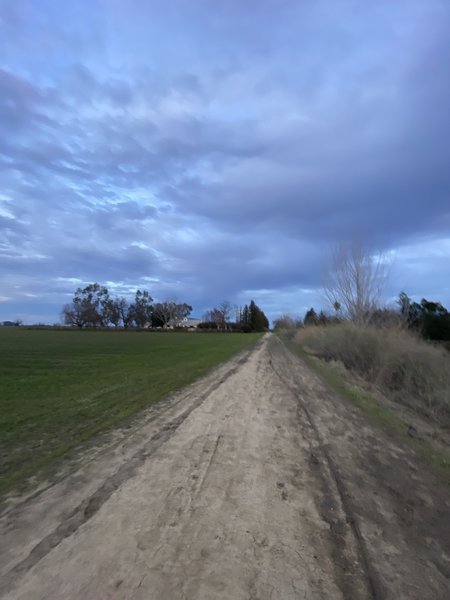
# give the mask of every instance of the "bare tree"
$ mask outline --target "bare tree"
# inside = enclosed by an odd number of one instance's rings
[[[223,324],[227,323],[230,319],[232,310],[232,306],[230,302],[226,300],[222,301],[224,302],[221,302],[218,308],[222,316],[222,322]]]
[[[336,311],[341,310],[346,317],[360,324],[368,322],[372,314],[379,306],[386,282],[388,273],[388,263],[385,256],[380,253],[373,254],[361,244],[354,243],[347,245],[340,245],[333,251],[329,272],[324,285],[324,290],[326,298]]]
[[[233,307],[234,313],[235,323],[238,324],[241,322],[242,314],[242,307],[239,306],[235,304]]]
[[[220,325],[223,324],[223,315],[219,308],[214,308],[208,311],[207,311],[203,314],[202,318],[204,322],[215,323],[216,325]]]
[[[156,303],[153,307],[153,314],[156,320],[165,328],[169,326],[177,326],[181,324],[184,318],[186,318],[192,311],[192,307],[185,303],[178,303],[174,301],[168,300],[160,303]]]
[[[70,304],[67,304],[63,307],[62,312],[62,319],[64,324],[72,326],[77,326],[80,330],[87,322],[86,311],[80,303],[74,303]]]
[[[128,328],[133,323],[134,315],[134,305],[129,303],[124,297],[120,297],[115,300],[117,306],[117,310],[119,311],[121,321],[122,321],[124,328]]]
[[[277,330],[290,329],[294,329],[298,327],[297,322],[295,318],[289,314],[283,313],[278,318],[273,321],[273,328]]]
[[[225,329],[231,318],[232,310],[233,308],[230,302],[225,299],[219,306],[212,309],[204,313],[203,318],[204,322],[214,323],[220,328]]]

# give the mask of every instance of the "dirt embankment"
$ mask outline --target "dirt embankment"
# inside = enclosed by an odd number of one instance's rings
[[[14,600],[63,599],[68,600],[277,599],[318,598],[438,600],[449,597],[450,507],[448,491],[423,469],[411,451],[367,422],[357,410],[331,394],[303,363],[289,353],[275,336],[266,335],[257,346],[215,370],[210,375],[147,412],[133,428],[115,433],[114,439],[84,458],[77,472],[9,509],[0,521],[2,597]]]

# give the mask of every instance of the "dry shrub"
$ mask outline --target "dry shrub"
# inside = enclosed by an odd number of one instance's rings
[[[330,326],[305,328],[297,332],[295,340],[324,360],[341,362],[347,370],[356,374],[377,387],[390,398],[413,407],[433,417],[443,424],[450,422],[450,356],[444,349],[426,342],[410,332],[395,327],[377,328],[370,326],[359,326],[348,322]]]

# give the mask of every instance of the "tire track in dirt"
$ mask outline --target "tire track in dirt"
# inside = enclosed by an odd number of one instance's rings
[[[275,338],[272,345],[279,353],[277,366],[285,382],[291,387],[303,409],[298,425],[309,418],[312,428],[319,432],[316,438],[332,479],[332,487],[338,492],[344,511],[349,517],[371,587],[375,597],[391,600],[448,600],[450,587],[450,498],[447,487],[428,464],[422,462],[420,455],[393,432],[377,423],[372,423],[360,409],[328,388],[312,370]]]
[[[299,412],[299,421],[303,420],[302,416],[306,417],[308,423],[317,441],[317,449],[323,457],[323,463],[319,461],[311,449],[311,460],[321,467],[319,470],[326,497],[338,496],[342,511],[345,516],[345,522],[350,525],[357,548],[358,553],[367,579],[368,589],[373,600],[380,600],[385,596],[377,574],[372,566],[366,543],[361,533],[356,515],[349,499],[350,495],[347,490],[343,481],[339,474],[338,468],[327,449],[326,444],[312,416],[297,387],[289,383],[281,373],[282,368],[286,369],[286,364],[290,365],[289,372],[291,376],[295,369],[291,358],[280,340],[278,340],[278,352],[282,351],[283,357],[281,364],[275,365],[276,358],[273,352],[269,348],[270,359],[269,363],[282,385],[289,389],[297,399]],[[341,572],[347,572],[350,566],[340,547],[336,547],[334,554],[336,561],[342,563]],[[322,516],[330,525],[330,529],[336,528],[335,516],[324,503],[322,509]],[[341,582],[345,597],[352,600],[354,591],[343,576]],[[345,537],[342,532],[336,531],[336,537],[341,539],[345,542]],[[330,478],[334,484],[334,490],[331,489]],[[326,466],[326,473],[323,468],[324,461]]]

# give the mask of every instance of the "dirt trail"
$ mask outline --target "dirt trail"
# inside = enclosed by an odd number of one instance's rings
[[[7,511],[0,520],[0,558],[1,596],[10,600],[166,600],[367,599],[439,600],[449,597],[450,551],[449,492],[418,466],[415,455],[366,422],[356,410],[330,393],[307,367],[287,351],[275,336],[268,334],[257,345],[143,415],[131,429],[117,431],[109,442],[91,451],[76,472]]]

